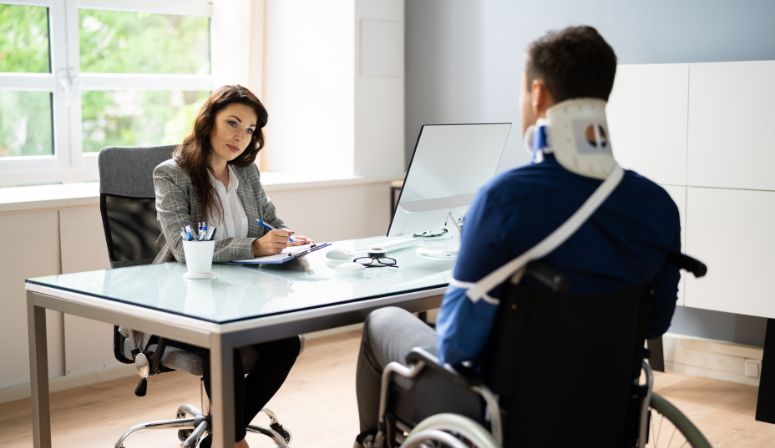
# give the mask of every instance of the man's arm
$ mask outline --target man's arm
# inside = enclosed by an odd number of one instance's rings
[[[665,260],[662,266],[654,278],[652,285],[654,289],[654,300],[651,305],[649,321],[646,334],[647,338],[659,337],[668,330],[676,307],[678,284],[680,280],[680,269]],[[676,204],[665,193],[670,205],[664,219],[672,231],[672,241],[666,241],[669,252],[681,253],[681,230],[680,215]]]
[[[655,277],[653,283],[653,287],[655,291],[653,303],[651,305],[650,316],[647,331],[647,338],[653,338],[658,337],[665,333],[669,327],[676,307],[678,283],[680,279],[680,269],[666,261]],[[680,236],[676,236],[675,241],[670,250],[679,253],[681,249]]]
[[[441,363],[459,364],[464,361],[476,360],[481,352],[488,338],[497,310],[497,305],[481,299],[475,303],[466,295],[467,289],[453,286],[449,286],[445,294],[437,321],[436,328],[438,339],[438,355]]]
[[[476,361],[489,336],[496,313],[498,295],[505,288],[498,286],[483,297],[472,299],[465,293],[471,285],[513,258],[512,252],[505,240],[504,232],[506,228],[499,207],[494,203],[496,199],[491,189],[485,188],[477,196],[467,214],[461,240],[461,246],[452,281],[445,294],[437,321],[438,353],[441,362],[455,364],[465,361]]]

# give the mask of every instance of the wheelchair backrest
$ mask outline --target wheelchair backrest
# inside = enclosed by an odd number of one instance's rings
[[[498,395],[503,416],[504,446],[628,446],[636,433],[637,413],[634,384],[639,374],[644,352],[644,338],[651,292],[649,288],[635,287],[607,294],[589,295],[574,295],[521,285],[510,285],[506,298],[501,301],[494,327],[484,353],[481,366],[484,382]]]

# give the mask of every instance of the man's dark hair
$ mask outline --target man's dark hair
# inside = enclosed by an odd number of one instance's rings
[[[527,86],[529,90],[533,80],[542,79],[556,102],[585,97],[602,99],[607,101],[613,86],[617,62],[616,56],[612,48],[592,26],[576,26],[557,31],[552,31],[532,43],[527,50],[526,72],[527,78]]]

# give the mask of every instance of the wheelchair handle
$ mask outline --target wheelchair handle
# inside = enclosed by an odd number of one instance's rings
[[[707,266],[702,262],[688,255],[677,252],[670,252],[667,257],[667,261],[680,269],[685,270],[692,273],[696,278],[700,278],[706,275],[707,271]]]
[[[444,365],[439,364],[439,359],[421,347],[415,347],[406,355],[405,360],[408,365],[413,365],[423,361],[425,367],[435,370],[443,376],[452,381],[465,386],[476,386],[482,384],[481,378],[471,369],[466,368],[461,365],[457,365],[453,366],[448,364]]]

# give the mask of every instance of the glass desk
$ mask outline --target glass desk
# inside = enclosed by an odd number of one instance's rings
[[[49,309],[122,326],[209,348],[212,373],[212,426],[215,434],[214,447],[231,446],[234,439],[233,410],[233,354],[236,347],[359,322],[373,309],[394,304],[413,312],[436,308],[451,277],[454,261],[428,259],[416,254],[417,245],[389,254],[398,260],[399,267],[369,268],[354,272],[343,272],[334,268],[347,261],[327,259],[326,253],[333,248],[351,249],[357,256],[365,256],[367,247],[385,241],[383,237],[338,242],[285,265],[260,267],[218,264],[213,265],[214,279],[184,280],[185,264],[167,263],[31,278],[26,281],[33,417],[34,446],[47,448],[51,445],[45,310]]]

